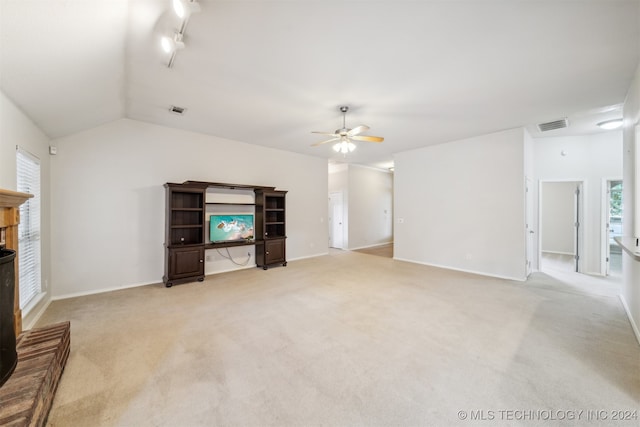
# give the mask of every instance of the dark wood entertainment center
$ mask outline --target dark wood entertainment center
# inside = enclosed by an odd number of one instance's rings
[[[206,249],[216,249],[228,247],[255,245],[256,266],[266,270],[269,266],[279,264],[286,266],[286,191],[278,190],[273,187],[194,181],[186,181],[182,183],[168,183],[164,184],[166,192],[165,271],[163,282],[167,288],[176,284],[204,280],[205,253]],[[208,223],[207,218],[207,206],[251,206],[255,217],[254,230],[254,239],[224,242],[207,242]],[[254,195],[252,202],[207,202],[207,191],[212,189],[246,191],[252,191]]]

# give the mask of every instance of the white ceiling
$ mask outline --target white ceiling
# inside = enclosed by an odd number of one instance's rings
[[[0,0],[0,88],[53,139],[124,117],[301,153],[384,167],[395,152],[521,126],[540,136],[534,124],[569,116],[571,127],[544,135],[563,135],[596,132],[595,122],[621,116],[620,107],[640,58],[640,2],[636,0],[421,0],[226,0],[201,0],[201,12],[192,16],[186,29],[185,49],[178,52],[173,68],[167,68],[168,56],[160,50],[159,39],[181,26],[167,0]],[[310,131],[332,131],[342,126],[338,105],[350,105],[346,127],[369,124],[369,134],[386,137],[382,144],[358,143],[358,150],[344,158],[332,151],[330,145],[312,148],[311,144],[323,139]],[[172,104],[188,109],[182,117],[168,111]]]

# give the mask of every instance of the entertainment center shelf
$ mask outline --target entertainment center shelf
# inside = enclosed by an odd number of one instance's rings
[[[287,191],[277,190],[273,187],[194,181],[186,181],[182,183],[168,183],[164,184],[166,192],[165,273],[163,279],[165,286],[170,287],[176,284],[204,280],[204,259],[206,250],[242,246],[255,246],[256,266],[265,269],[272,265],[279,264],[286,266],[286,219],[285,199]],[[226,238],[217,241],[219,233],[224,234]],[[228,228],[232,229],[230,234],[221,233]],[[234,207],[243,213],[232,212]],[[208,200],[209,196],[216,197],[216,200]],[[213,217],[218,225],[214,228]]]
[[[209,205],[219,205],[238,206],[254,206],[257,204],[253,203],[241,203],[221,202],[207,202],[204,204]]]
[[[258,243],[254,240],[249,240],[245,241],[223,242],[213,243],[209,243],[205,244],[205,249],[215,249],[228,247],[243,246],[252,246],[257,244]]]

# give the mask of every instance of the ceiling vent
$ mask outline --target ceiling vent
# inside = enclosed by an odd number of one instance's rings
[[[549,122],[538,124],[538,129],[542,132],[543,132],[560,129],[568,127],[568,119],[566,118],[562,118],[564,119],[561,119]]]
[[[184,115],[184,114],[186,110],[185,108],[176,106],[171,106],[169,110],[171,113],[179,115]]]

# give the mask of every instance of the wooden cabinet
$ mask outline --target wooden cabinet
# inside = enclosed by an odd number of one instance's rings
[[[262,240],[263,244],[256,246],[256,265],[266,270],[270,265],[281,264],[286,267],[286,191],[268,191],[256,189],[256,236]]]
[[[204,261],[205,211],[204,207],[205,197],[205,189],[202,187],[165,183],[166,193],[166,221],[165,244],[165,273],[163,280],[166,286],[170,287],[175,284],[204,279]]]
[[[19,286],[18,255],[19,239],[18,230],[20,219],[20,206],[34,195],[4,189],[0,189],[0,247],[17,251],[14,263],[15,272],[14,277],[13,325],[16,337],[22,332],[22,313],[19,302]]]
[[[175,183],[165,183],[166,195],[165,263],[165,273],[163,279],[165,286],[170,287],[176,284],[204,280],[205,250],[234,246],[256,245],[256,265],[266,270],[270,265],[281,264],[286,267],[286,216],[285,201],[286,191],[279,191],[272,187],[192,181],[187,181],[181,184]],[[255,207],[255,240],[220,242],[211,242],[208,237],[207,206],[234,206]],[[239,190],[253,192],[255,196],[255,203],[243,203],[207,202],[206,195],[209,188],[217,188],[234,191]]]
[[[263,268],[265,268],[269,265],[280,263],[286,266],[285,247],[285,239],[271,239],[269,240],[265,240],[264,249],[264,257]]]
[[[204,246],[191,246],[193,247],[175,248],[169,249],[169,269],[173,280],[188,278],[192,281],[195,276],[199,281],[200,277],[204,278]]]

